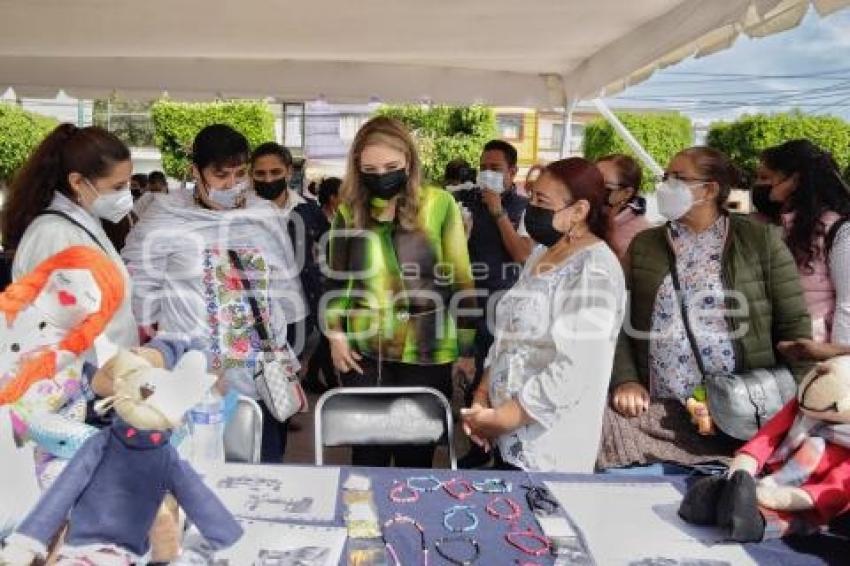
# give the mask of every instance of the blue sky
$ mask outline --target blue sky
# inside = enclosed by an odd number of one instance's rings
[[[652,78],[608,100],[612,106],[640,106],[677,108],[698,121],[730,119],[745,113],[784,111],[796,107],[811,113],[835,114],[850,120],[850,8],[822,19],[811,9],[802,24],[795,29],[761,39],[739,38],[732,48],[701,59],[689,59],[655,74]]]

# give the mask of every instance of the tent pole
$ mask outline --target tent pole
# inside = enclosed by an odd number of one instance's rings
[[[565,96],[563,105],[562,124],[560,155],[561,160],[571,154],[572,130],[574,111],[578,101],[567,96]]]
[[[653,174],[657,176],[663,174],[663,170],[655,160],[634,137],[631,133],[614,114],[608,107],[603,100],[599,98],[594,98],[593,103],[599,112],[612,127],[615,131],[635,153],[640,160],[650,169]]]

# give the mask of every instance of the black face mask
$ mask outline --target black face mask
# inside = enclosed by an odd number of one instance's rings
[[[277,180],[268,182],[258,181],[255,180],[253,184],[256,192],[261,198],[268,200],[275,200],[287,189],[287,180],[282,178]]]
[[[783,203],[770,200],[770,194],[772,190],[772,185],[758,184],[752,188],[752,200],[753,204],[759,212],[773,219],[778,219],[781,213],[783,207]]]
[[[389,200],[399,194],[406,185],[408,181],[408,175],[404,168],[382,174],[372,173],[360,173],[362,184],[369,190],[370,196],[385,200]]]
[[[526,209],[524,221],[526,230],[532,239],[547,247],[551,247],[560,241],[566,235],[554,228],[553,223],[554,214],[568,207],[563,208],[558,211],[547,209],[532,205],[528,205]]]

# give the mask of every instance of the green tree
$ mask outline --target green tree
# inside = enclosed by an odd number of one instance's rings
[[[57,120],[46,116],[24,110],[13,104],[0,103],[0,184],[10,180],[19,167],[23,164],[35,148],[58,124]]]
[[[209,125],[220,123],[229,125],[246,136],[251,147],[275,139],[275,117],[264,101],[227,101],[208,103],[181,103],[163,99],[154,103],[151,108],[151,116],[155,131],[155,142],[162,155],[162,164],[167,175],[182,179],[187,173],[189,166],[188,155],[194,138],[199,131]]]
[[[492,109],[480,105],[460,106],[387,105],[380,108],[376,114],[397,119],[409,128],[417,142],[423,169],[423,176],[427,181],[435,183],[441,182],[446,166],[451,160],[462,158],[474,164],[478,162],[484,144],[497,136],[496,119]]]
[[[677,113],[616,113],[617,117],[636,139],[663,168],[676,153],[692,145],[693,141],[693,129],[689,118]],[[620,153],[635,155],[609,123],[602,118],[590,122],[585,127],[583,148],[585,157],[590,160],[595,160],[609,154]],[[644,192],[653,191],[655,184],[652,173],[644,167]]]
[[[726,153],[743,171],[746,177],[751,180],[757,167],[760,153],[765,149],[793,139],[805,138],[831,152],[837,161],[842,171],[846,170],[850,164],[850,124],[840,118],[829,116],[807,115],[797,110],[788,113],[747,115],[733,122],[720,122],[711,125],[707,140],[708,145]]]

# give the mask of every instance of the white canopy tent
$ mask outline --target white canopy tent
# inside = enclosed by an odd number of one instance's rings
[[[811,4],[823,15],[850,4],[850,0],[537,0],[525,3],[514,0],[313,0],[302,2],[282,0],[26,0],[0,0],[0,92],[11,86],[20,97],[53,97],[61,88],[74,97],[89,98],[116,92],[128,98],[156,97],[166,91],[172,98],[197,99],[269,96],[287,100],[325,99],[342,102],[378,99],[388,102],[425,100],[448,103],[480,102],[501,105],[539,107],[565,106],[566,101],[614,93],[649,76],[654,71],[692,55],[704,55],[728,47],[740,33],[759,37],[797,25]]]

